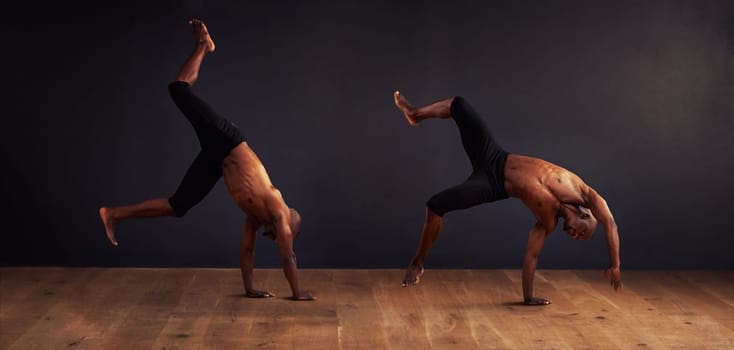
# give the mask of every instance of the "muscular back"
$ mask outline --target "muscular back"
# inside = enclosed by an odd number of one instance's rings
[[[505,170],[505,187],[509,196],[519,198],[533,213],[539,221],[547,227],[551,224],[555,228],[557,213],[562,204],[580,205],[585,206],[585,200],[588,187],[577,175],[561,167],[541,159],[519,155],[510,154],[507,159]]]
[[[240,208],[250,216],[254,216],[262,224],[272,223],[277,220],[277,217],[288,209],[279,190],[274,187],[261,161],[247,143],[243,142],[232,150],[222,163],[223,174],[227,188]]]

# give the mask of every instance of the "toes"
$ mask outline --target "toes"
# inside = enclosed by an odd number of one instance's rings
[[[421,278],[416,277],[415,279],[409,280],[405,280],[402,282],[402,286],[405,287],[413,285],[417,285],[419,283],[420,279]]]

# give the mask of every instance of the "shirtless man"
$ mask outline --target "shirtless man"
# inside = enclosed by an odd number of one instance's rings
[[[538,257],[546,237],[556,229],[560,217],[564,219],[564,230],[574,239],[587,240],[593,235],[598,220],[605,228],[611,266],[604,272],[615,291],[622,288],[617,227],[605,200],[594,190],[573,173],[563,168],[540,159],[520,155],[510,154],[497,145],[484,121],[462,97],[448,98],[423,107],[414,107],[399,92],[394,91],[394,102],[403,113],[412,127],[426,119],[435,118],[443,119],[452,118],[459,128],[464,148],[472,164],[473,171],[465,182],[434,195],[427,202],[426,217],[418,249],[407,270],[402,285],[407,286],[417,284],[424,271],[423,263],[442,227],[442,216],[447,212],[513,197],[519,198],[532,212],[536,220],[530,231],[523,263],[522,285],[525,305],[549,305],[551,301],[533,296],[533,283]]]
[[[176,192],[169,198],[152,199],[132,205],[117,207],[100,207],[99,214],[105,227],[107,237],[113,245],[118,246],[113,226],[119,221],[132,218],[170,216],[181,217],[191,208],[202,200],[223,175],[228,190],[237,204],[247,215],[243,230],[240,262],[243,282],[247,297],[274,297],[273,293],[253,289],[253,268],[256,233],[262,226],[265,236],[277,242],[283,265],[283,270],[291,288],[293,300],[316,300],[313,294],[299,290],[296,255],[293,250],[293,240],[298,236],[301,220],[297,211],[287,206],[279,190],[274,187],[262,163],[247,143],[237,126],[217,114],[210,106],[191,91],[191,87],[197,79],[201,63],[205,55],[216,49],[204,23],[199,20],[191,20],[188,24],[192,27],[196,42],[193,53],[184,63],[175,79],[168,87],[172,99],[193,126],[199,139],[201,150],[188,170]]]

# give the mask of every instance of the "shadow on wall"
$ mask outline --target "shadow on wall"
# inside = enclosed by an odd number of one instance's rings
[[[727,25],[727,29],[725,34],[726,36],[726,41],[729,51],[733,52],[734,54],[734,17],[732,17],[728,20]]]

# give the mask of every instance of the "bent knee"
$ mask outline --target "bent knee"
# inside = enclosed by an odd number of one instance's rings
[[[184,81],[174,81],[170,83],[169,82],[168,89],[169,93],[174,99],[188,92],[190,88],[190,84]]]
[[[441,217],[445,214],[446,210],[444,203],[439,199],[437,195],[433,195],[426,203],[426,206],[429,211],[438,216]]]
[[[464,97],[460,96],[454,96],[452,99],[450,106],[450,110],[452,117],[456,113],[460,113],[466,110],[468,103]]]
[[[181,218],[182,217],[190,210],[192,206],[190,205],[186,205],[177,200],[175,196],[168,199],[169,205],[173,213],[173,216],[177,218]]]

